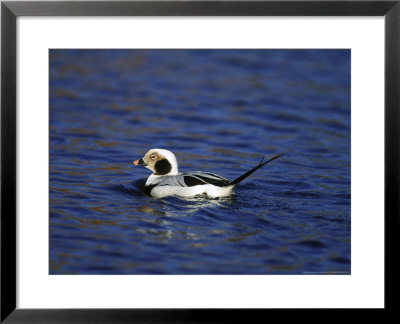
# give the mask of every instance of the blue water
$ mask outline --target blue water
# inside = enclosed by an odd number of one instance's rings
[[[350,50],[50,50],[50,61],[50,252],[50,274],[271,274],[350,273],[350,197]],[[292,147],[291,152],[267,165],[238,185],[231,197],[218,199],[170,197],[156,200],[142,193],[138,184],[150,174],[148,169],[130,164],[154,147],[169,149],[177,155],[180,171],[211,171],[232,180],[257,164],[264,154],[266,158]]]

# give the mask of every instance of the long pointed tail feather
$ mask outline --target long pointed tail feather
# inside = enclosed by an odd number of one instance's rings
[[[289,152],[292,149],[289,149],[276,155],[264,162],[264,155],[262,158],[259,164],[234,180],[230,182],[230,185],[235,185],[240,182],[265,165],[270,162],[281,157]]]

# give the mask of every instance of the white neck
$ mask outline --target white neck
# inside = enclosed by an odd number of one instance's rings
[[[178,172],[178,167],[175,159],[175,163],[172,163],[171,167],[172,165],[171,171],[166,175],[176,175],[180,172]]]

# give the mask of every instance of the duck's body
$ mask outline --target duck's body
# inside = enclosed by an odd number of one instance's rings
[[[136,165],[141,165],[153,171],[147,180],[145,186],[146,192],[151,196],[155,198],[161,198],[172,195],[184,197],[191,197],[203,194],[213,198],[220,197],[225,197],[230,195],[235,185],[269,162],[287,153],[287,151],[274,156],[266,162],[261,161],[257,166],[233,181],[230,181],[223,177],[212,173],[198,171],[185,173],[179,173],[176,159],[174,154],[168,150],[160,149],[152,149],[146,153],[143,158],[132,162]]]
[[[233,189],[234,185],[230,185],[229,180],[214,174],[197,171],[198,172],[181,173],[174,175],[150,175],[145,184],[151,196],[156,198],[160,198],[171,195],[175,195],[183,197],[191,197],[202,194],[206,194],[211,198],[229,196]]]

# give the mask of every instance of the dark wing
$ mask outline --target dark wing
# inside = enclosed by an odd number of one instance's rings
[[[199,185],[210,184],[221,187],[227,186],[231,183],[228,180],[218,175],[212,174],[214,173],[208,173],[197,171],[199,172],[191,172],[183,175],[184,180],[185,184],[189,187]]]

